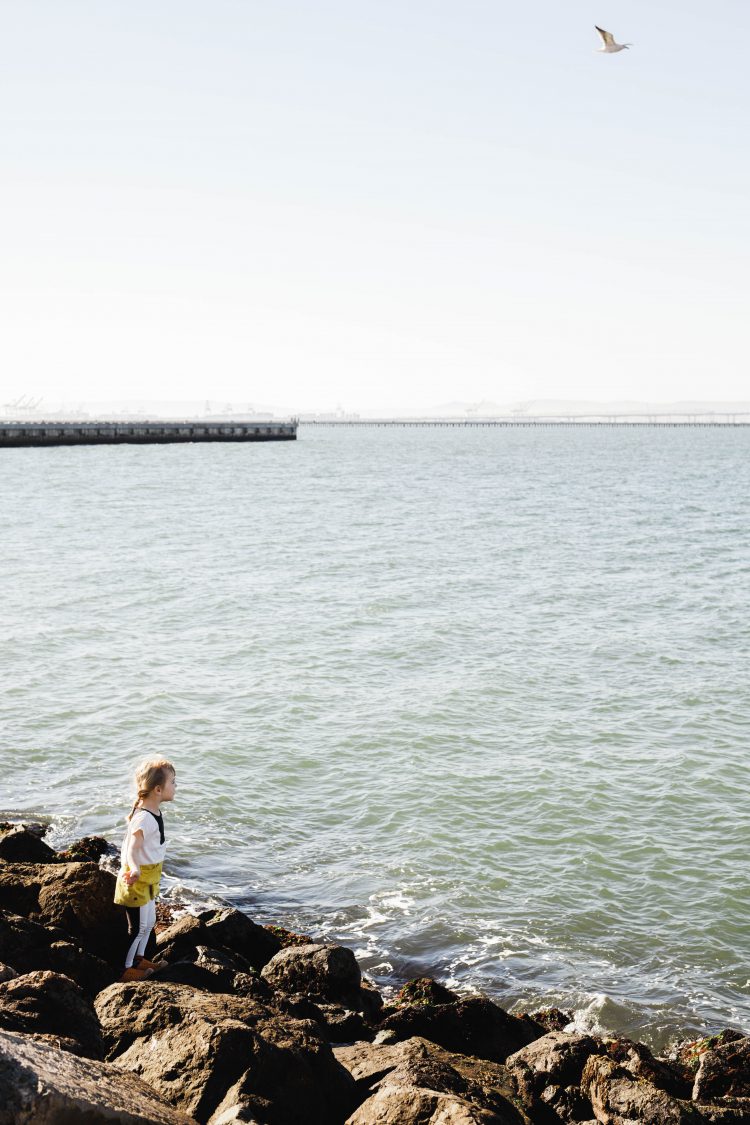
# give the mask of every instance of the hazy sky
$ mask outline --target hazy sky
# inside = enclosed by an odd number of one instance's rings
[[[750,201],[750,8],[746,1],[540,0],[534,4],[493,0],[211,0],[0,0],[0,403],[23,392],[54,400],[135,398],[222,399],[308,408],[430,405],[452,400],[747,398]],[[616,56],[598,55],[595,22],[636,45]]]

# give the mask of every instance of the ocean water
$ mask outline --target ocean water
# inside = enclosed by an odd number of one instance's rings
[[[178,798],[168,810],[168,896],[200,902],[228,899],[254,916],[350,944],[381,988],[426,972],[463,991],[482,990],[513,1011],[553,1003],[574,1011],[577,1026],[625,1032],[660,1046],[676,1036],[731,1025],[750,1032],[750,947],[748,849],[750,431],[741,429],[327,429],[302,426],[297,443],[0,450],[0,813],[53,817],[52,842],[100,832],[119,843],[130,802],[132,765],[145,754],[167,753],[178,766]]]

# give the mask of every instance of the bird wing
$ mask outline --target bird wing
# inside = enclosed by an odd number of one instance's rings
[[[600,35],[606,47],[614,44],[614,36],[609,32],[595,25],[595,29]]]

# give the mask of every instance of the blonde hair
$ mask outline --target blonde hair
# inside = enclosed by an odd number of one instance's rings
[[[143,760],[135,771],[135,782],[137,790],[137,796],[127,820],[131,819],[142,800],[146,798],[157,786],[163,786],[169,773],[176,777],[176,770],[172,763],[163,757]]]

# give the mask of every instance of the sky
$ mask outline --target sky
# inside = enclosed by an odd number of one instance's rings
[[[750,398],[747,321],[750,284],[749,5],[741,1],[539,0],[535,5],[484,0],[211,0],[0,0],[0,405],[25,394],[50,402],[84,400],[218,400],[305,409],[410,409],[453,401],[505,403],[540,399],[741,400]],[[635,45],[615,56],[598,55],[595,22]]]

